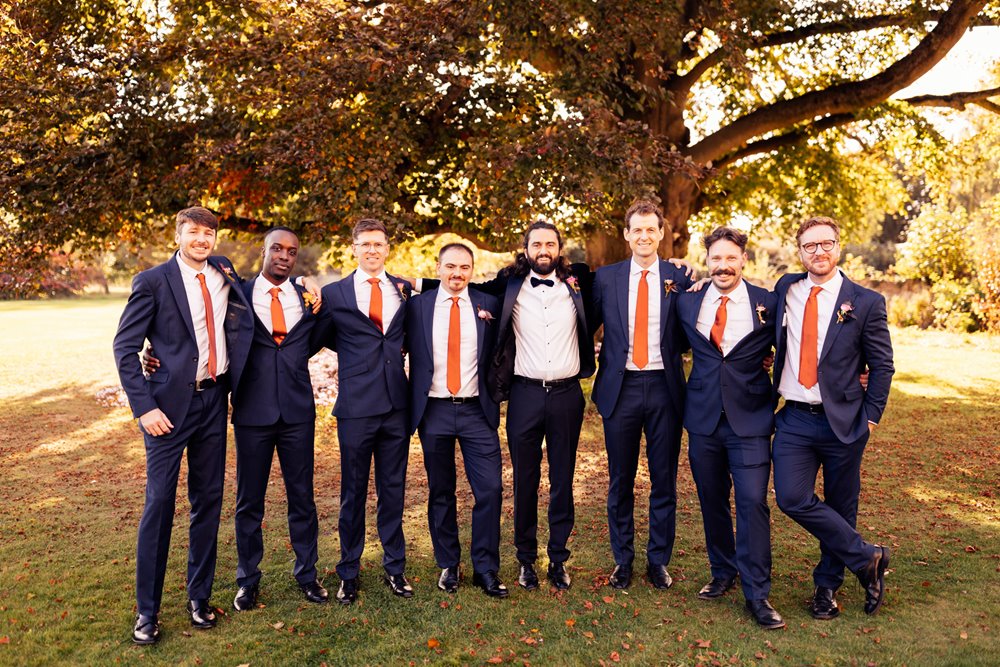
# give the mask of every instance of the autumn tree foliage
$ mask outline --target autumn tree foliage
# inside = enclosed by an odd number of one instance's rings
[[[785,223],[807,212],[833,213],[849,224],[872,217],[872,178],[890,178],[855,156],[886,139],[924,126],[914,108],[978,104],[997,112],[997,89],[897,100],[889,98],[936,65],[972,25],[997,23],[1000,6],[995,0],[824,2],[773,0],[621,0],[404,0],[399,2],[180,0],[41,0],[0,9],[0,231],[5,246],[42,255],[54,246],[97,247],[145,237],[169,224],[169,214],[195,201],[218,209],[230,227],[251,230],[280,221],[314,240],[337,241],[361,214],[379,214],[405,236],[452,230],[487,248],[509,248],[526,221],[543,214],[587,242],[594,263],[609,261],[622,251],[617,218],[635,195],[651,195],[663,202],[670,233],[661,253],[685,254],[692,224],[710,224],[739,215]]]

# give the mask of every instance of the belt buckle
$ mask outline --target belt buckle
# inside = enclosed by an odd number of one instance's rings
[[[203,391],[203,390],[201,386],[202,380],[200,380],[196,379],[194,385],[194,390],[197,392]]]
[[[547,394],[549,392],[553,385],[547,383],[550,382],[542,378],[541,383],[541,385],[545,390]]]

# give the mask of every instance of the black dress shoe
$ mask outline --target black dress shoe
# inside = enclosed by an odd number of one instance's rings
[[[459,587],[460,577],[460,565],[442,569],[438,582],[438,588],[448,593],[456,593]]]
[[[259,591],[259,584],[254,584],[250,586],[240,587],[234,599],[233,604],[234,609],[240,612],[252,610],[256,608]]]
[[[132,633],[132,641],[138,645],[148,645],[156,643],[160,637],[158,619],[157,615],[149,616],[139,614],[136,618]]]
[[[407,599],[413,597],[414,592],[409,582],[403,573],[393,575],[386,573],[383,577],[383,581],[393,594]]]
[[[196,600],[192,599],[187,602],[187,610],[189,614],[192,626],[198,629],[209,629],[215,627],[217,620],[214,609],[208,600]]]
[[[358,580],[356,577],[351,579],[342,579],[336,595],[337,602],[345,606],[351,604],[357,599],[358,585]]]
[[[666,565],[657,565],[649,564],[647,568],[647,575],[651,584],[656,588],[662,590],[670,588],[673,582],[672,578],[668,572]]]
[[[609,585],[614,588],[620,590],[626,589],[631,585],[633,572],[633,568],[631,563],[625,564],[617,564],[609,578]]]
[[[820,587],[816,587],[810,606],[810,612],[813,618],[820,620],[830,620],[839,616],[839,608],[835,596],[835,590],[828,588]]]
[[[481,588],[488,596],[500,598],[504,598],[508,596],[508,590],[494,571],[488,571],[483,573],[474,572],[473,577],[473,584]]]
[[[534,590],[538,588],[540,582],[532,563],[520,563],[518,582],[521,587],[527,590]]]
[[[698,592],[697,597],[704,600],[716,599],[723,596],[729,590],[734,586],[736,578],[734,577],[722,579],[714,577]]]
[[[876,550],[870,563],[855,573],[865,591],[864,612],[869,615],[875,614],[883,604],[885,595],[884,578],[885,571],[888,567],[890,554],[888,547],[875,545]]]
[[[762,600],[746,600],[745,606],[750,613],[761,627],[771,630],[785,627],[786,623],[766,598]]]
[[[565,562],[551,562],[548,567],[547,573],[547,577],[554,587],[558,590],[568,590],[571,584],[571,579],[565,568]]]
[[[304,584],[299,584],[300,589],[303,593],[306,600],[312,603],[319,604],[327,603],[329,596],[328,591],[316,580],[312,581]]]

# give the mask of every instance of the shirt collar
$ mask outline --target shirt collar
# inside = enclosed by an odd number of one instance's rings
[[[647,280],[651,275],[654,279],[659,277],[659,260],[654,261],[648,268],[644,268],[639,265],[633,257],[630,261],[630,275],[641,275],[641,271],[648,271]]]
[[[445,289],[439,287],[438,291],[439,293],[439,301],[442,302],[451,300],[453,295],[449,294]],[[458,296],[460,302],[469,302],[470,299],[468,291],[468,287],[465,287],[459,294],[453,296]]]
[[[359,267],[355,272],[355,285],[366,284],[368,280],[373,277],[377,278],[383,284],[388,283],[388,278],[384,269],[376,276],[370,276]]]
[[[842,271],[838,268],[835,275],[829,280],[822,284],[817,285],[817,284],[813,282],[807,273],[805,280],[806,286],[810,289],[815,286],[821,287],[825,291],[832,293],[835,298],[839,293],[843,284],[844,277]]]
[[[207,272],[210,267],[214,269],[208,261],[205,262],[205,266],[200,270],[195,269],[187,264],[181,257],[179,252],[174,256],[183,275],[193,279],[198,274]]]
[[[729,302],[736,303],[742,303],[749,300],[748,292],[745,281],[741,280],[735,289],[727,295]],[[720,302],[722,295],[712,282],[706,290],[705,300],[711,303]]]
[[[275,285],[272,283],[261,273],[255,282],[255,292],[263,294],[268,294],[271,289],[275,287],[279,288],[281,292],[290,296],[295,296],[295,290],[290,280],[286,278],[282,283]]]

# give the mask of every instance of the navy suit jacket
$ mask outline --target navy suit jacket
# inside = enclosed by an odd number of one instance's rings
[[[887,323],[885,300],[883,296],[851,281],[845,275],[818,361],[818,381],[823,400],[824,410],[834,433],[844,443],[854,442],[868,432],[868,421],[878,423],[885,408],[894,371],[892,345]],[[773,405],[777,406],[780,378],[784,365],[787,341],[784,317],[786,295],[790,285],[807,277],[805,273],[785,274],[774,287],[778,297],[777,310],[777,336]],[[850,304],[854,310],[839,324],[837,314],[844,304]],[[858,378],[867,366],[869,373],[867,392],[861,387]]]
[[[395,410],[406,410],[408,403],[408,383],[404,368],[406,301],[410,294],[409,284],[401,279],[387,274],[403,303],[391,321],[384,324],[384,332],[380,330],[370,318],[359,310],[354,285],[354,271],[348,277],[325,286],[322,290],[323,307],[316,338],[321,344],[337,352],[339,359],[338,381],[339,385],[338,397],[332,413],[336,417],[348,418],[371,417],[385,414]]]
[[[193,396],[199,356],[191,312],[175,253],[167,262],[137,274],[132,283],[132,291],[121,317],[113,346],[120,379],[136,418],[158,407],[178,431],[182,426]],[[241,281],[228,258],[211,256],[207,262],[221,272],[230,286],[228,308],[224,326],[231,366],[242,345],[247,347],[252,330],[251,309],[241,288]],[[148,378],[144,377],[138,353],[143,349],[146,340],[150,341],[160,362],[159,369]]]
[[[723,410],[734,432],[740,437],[771,436],[774,425],[771,379],[763,367],[763,359],[771,353],[775,340],[775,329],[777,294],[746,283],[753,330],[737,343],[725,358],[719,349],[697,329],[697,321],[707,290],[679,294],[676,305],[678,320],[693,356],[693,365],[687,384],[684,425],[688,432],[707,436],[715,432]]]
[[[410,349],[410,379],[411,401],[410,426],[411,433],[417,430],[426,407],[434,370],[433,345],[433,318],[435,305],[440,289],[431,289],[410,300],[407,306],[407,339]],[[475,312],[478,356],[477,374],[478,378],[478,398],[487,421],[492,428],[498,428],[500,415],[499,405],[490,395],[487,376],[497,337],[497,320],[499,316],[499,303],[497,298],[470,288],[468,293]],[[478,316],[480,312],[489,312],[490,319],[484,319]]]
[[[596,272],[594,288],[594,305],[597,324],[604,325],[604,337],[598,361],[598,370],[591,397],[603,417],[609,417],[614,410],[620,393],[627,361],[629,345],[628,300],[630,259],[600,269]],[[660,325],[660,350],[664,365],[664,372],[672,399],[667,407],[679,421],[682,416],[685,391],[683,370],[680,358],[681,337],[679,328],[675,324],[675,305],[680,292],[687,289],[692,283],[683,270],[675,267],[667,261],[659,260],[660,285],[650,286],[661,294]],[[673,281],[669,290],[666,282]]]
[[[302,317],[287,334],[280,346],[276,344],[272,335],[254,312],[252,338],[247,353],[239,355],[239,361],[229,363],[232,374],[232,424],[244,426],[267,426],[277,423],[279,419],[291,425],[315,420],[315,405],[307,361],[318,349],[311,340],[311,335],[318,318],[305,303],[302,296],[304,289],[293,285],[302,307]],[[253,312],[253,291],[256,280],[264,280],[259,276],[243,285],[245,297]]]

